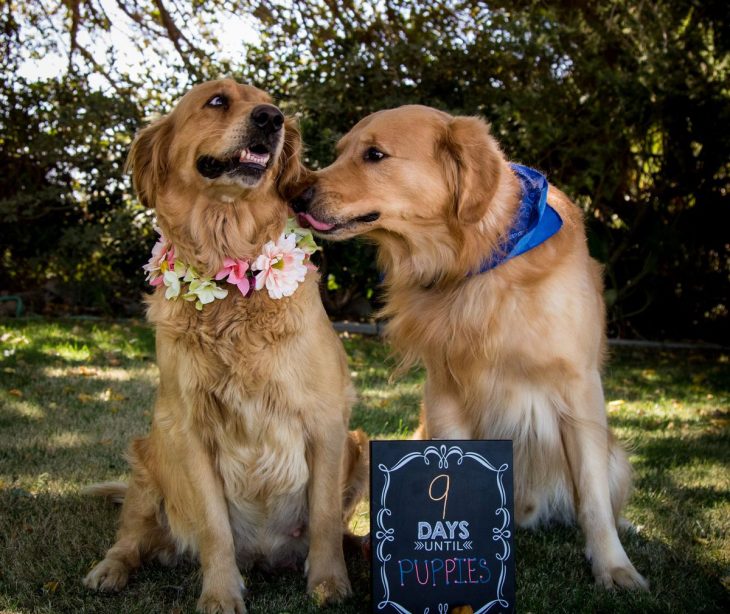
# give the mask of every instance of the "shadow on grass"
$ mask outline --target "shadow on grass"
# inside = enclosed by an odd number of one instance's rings
[[[726,396],[730,390],[730,365],[725,353],[712,351],[706,352],[675,352],[661,351],[657,353],[646,350],[620,348],[614,350],[605,370],[604,378],[605,392],[608,399],[619,398],[628,402],[653,401],[670,398],[687,401],[707,398],[708,394],[717,397]]]
[[[654,437],[636,444],[636,448],[633,452],[634,456],[633,465],[635,470],[643,468],[652,468],[663,473],[668,469],[695,464],[699,462],[730,465],[730,437],[729,433],[700,431],[672,437]],[[611,420],[616,424],[634,423],[634,420]],[[643,429],[640,422],[631,428]]]

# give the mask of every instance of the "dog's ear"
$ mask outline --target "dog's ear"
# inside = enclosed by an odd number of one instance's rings
[[[450,121],[437,147],[437,154],[442,162],[448,186],[453,195],[456,215],[459,221],[466,224],[471,224],[481,220],[497,190],[502,166],[502,155],[494,139],[490,134],[488,124],[477,117],[456,117]]]
[[[156,193],[166,180],[169,166],[169,149],[172,139],[172,122],[167,115],[155,121],[138,132],[132,144],[125,166],[125,171],[132,173],[133,185],[139,199],[142,204],[147,207],[155,207]]]
[[[279,161],[279,170],[276,180],[276,185],[279,195],[286,201],[291,200],[300,191],[300,182],[308,170],[301,164],[302,142],[296,119],[287,116],[284,126],[285,132],[283,149]]]

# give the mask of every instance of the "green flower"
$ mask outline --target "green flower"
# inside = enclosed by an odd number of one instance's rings
[[[302,228],[298,224],[295,218],[288,218],[284,232],[284,234],[296,234],[296,247],[300,248],[307,256],[311,255],[322,248],[317,245],[312,234],[311,230]]]

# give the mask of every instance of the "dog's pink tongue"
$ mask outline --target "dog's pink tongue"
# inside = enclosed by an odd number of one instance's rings
[[[301,225],[306,226],[310,226],[317,230],[322,231],[326,231],[332,229],[335,225],[317,220],[314,217],[307,213],[298,213],[298,219]]]

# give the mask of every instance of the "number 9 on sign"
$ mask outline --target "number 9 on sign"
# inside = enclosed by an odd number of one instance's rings
[[[442,520],[445,519],[450,485],[450,477],[446,474],[442,474],[435,477],[430,483],[428,492],[429,494],[429,498],[434,501],[443,501]],[[437,481],[443,481],[443,493],[439,496],[434,496],[434,487]],[[438,484],[436,487],[441,488]]]

